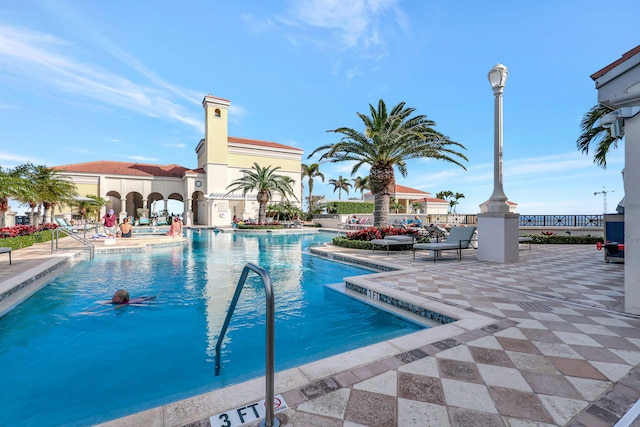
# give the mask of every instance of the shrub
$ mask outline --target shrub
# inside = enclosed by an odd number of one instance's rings
[[[429,242],[429,239],[421,237],[414,231],[409,229],[397,228],[389,226],[383,228],[371,227],[353,232],[349,232],[346,236],[339,236],[333,239],[333,244],[337,246],[354,249],[366,249],[370,250],[375,249],[386,250],[386,247],[378,245],[373,245],[370,241],[374,239],[382,239],[387,236],[402,235],[407,235],[417,237],[417,242]],[[401,249],[409,247],[411,245],[403,246],[394,246],[393,249]]]
[[[587,235],[587,236],[553,235],[546,236],[544,235],[527,235],[532,238],[532,244],[595,244],[598,242],[604,242],[604,239],[602,237]]]
[[[275,223],[265,224],[244,224],[238,223],[237,225],[237,229],[252,230],[265,230],[284,229],[284,225]]]
[[[27,235],[23,235],[12,237],[7,237],[0,240],[0,245],[7,247],[11,247],[13,250],[32,246],[36,243],[41,243],[46,242],[51,240],[52,234],[49,230],[45,229],[44,230],[35,232],[31,234]],[[61,238],[68,237],[64,234],[59,237]]]

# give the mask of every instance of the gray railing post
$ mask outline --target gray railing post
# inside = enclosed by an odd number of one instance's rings
[[[274,345],[275,329],[274,325],[275,317],[275,306],[271,278],[266,270],[252,263],[247,263],[243,269],[222,327],[215,348],[215,376],[219,375],[220,371],[220,358],[221,346],[232,316],[249,272],[253,271],[261,277],[265,289],[266,309],[266,326],[265,397],[265,419],[260,422],[260,427],[279,427],[280,422],[274,415],[274,368],[275,364],[274,349]]]

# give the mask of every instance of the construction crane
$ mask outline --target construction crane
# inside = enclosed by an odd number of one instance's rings
[[[615,190],[606,190],[606,188],[604,185],[602,191],[594,192],[594,196],[601,194],[603,195],[603,214],[606,214],[607,212],[607,193],[611,192],[615,192]]]

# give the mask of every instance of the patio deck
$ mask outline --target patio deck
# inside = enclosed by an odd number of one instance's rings
[[[531,251],[521,247],[519,264],[478,263],[473,250],[464,251],[462,262],[452,255],[435,264],[424,259],[413,260],[410,251],[386,254],[329,247],[318,250],[335,257],[382,264],[399,269],[348,280],[353,286],[370,290],[379,300],[381,295],[418,306],[430,307],[459,321],[276,374],[276,393],[282,395],[290,408],[277,414],[283,426],[311,427],[316,426],[546,426],[559,425],[588,426],[635,425],[635,410],[625,415],[640,397],[640,317],[623,314],[623,264],[606,263],[594,246],[534,245]],[[264,398],[264,378],[102,424],[106,426],[144,425],[167,426],[218,426],[208,418]],[[32,276],[78,251],[68,242],[62,253],[51,257],[48,245],[14,251],[13,265],[5,264],[0,270],[0,287],[20,274]]]

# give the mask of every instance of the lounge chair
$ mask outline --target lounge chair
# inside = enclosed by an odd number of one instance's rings
[[[157,218],[157,222],[156,225],[159,226],[164,226],[169,225],[167,221],[167,217],[163,216]]]
[[[531,244],[533,240],[533,238],[529,236],[519,236],[518,240],[519,244],[524,243],[528,243],[529,247],[529,250],[531,250]]]
[[[457,250],[459,254],[459,258],[461,261],[462,253],[462,249],[468,248],[473,238],[476,229],[473,225],[468,227],[452,227],[445,241],[441,243],[419,243],[413,245],[413,256],[415,260],[415,250],[429,250],[433,252],[434,263],[438,257],[440,252],[446,250]]]
[[[142,226],[143,225],[147,225],[147,227],[150,223],[149,218],[145,217],[140,217],[138,220],[138,225]]]
[[[11,247],[0,247],[0,254],[4,253],[8,253],[9,255],[9,259],[11,265],[12,263],[11,255],[12,249]]]
[[[416,236],[410,235],[395,235],[391,236],[387,236],[382,239],[376,239],[370,240],[374,247],[374,251],[376,245],[386,246],[387,250],[387,255],[389,255],[390,246],[409,246],[413,247],[416,240]]]
[[[365,218],[361,218],[355,225],[355,228],[358,229],[368,228],[369,226],[368,222],[369,218],[367,217],[363,217]]]

